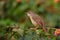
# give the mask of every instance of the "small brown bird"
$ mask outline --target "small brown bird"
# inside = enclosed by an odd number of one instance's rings
[[[47,31],[45,25],[41,17],[33,12],[32,11],[28,11],[27,14],[31,21],[33,25],[37,27],[37,26],[41,26],[46,33]]]

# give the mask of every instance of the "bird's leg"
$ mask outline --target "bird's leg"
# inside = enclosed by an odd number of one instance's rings
[[[37,30],[38,28],[39,27],[36,27],[32,28],[29,29],[33,30]]]

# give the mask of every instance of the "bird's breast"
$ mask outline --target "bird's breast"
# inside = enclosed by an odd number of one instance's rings
[[[32,17],[30,17],[31,21],[34,26],[38,26],[38,25]]]

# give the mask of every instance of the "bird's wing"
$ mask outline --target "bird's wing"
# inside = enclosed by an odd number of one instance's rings
[[[36,16],[31,18],[39,25],[42,26],[44,26],[44,23],[42,19],[39,15],[34,15]]]
[[[34,15],[36,16],[31,18],[38,24],[38,25],[42,27],[45,32],[47,32],[47,30],[44,23],[42,19],[39,15]]]

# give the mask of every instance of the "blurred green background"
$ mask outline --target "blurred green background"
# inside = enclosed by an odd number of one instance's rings
[[[58,2],[53,2],[56,0],[0,0],[0,40],[60,40],[59,37],[60,36],[54,36],[53,34],[55,29],[51,29],[53,28],[57,28],[56,29],[60,28],[60,1]],[[34,26],[31,22],[27,15],[26,16],[26,12],[29,10],[31,10],[39,15],[41,15],[41,17],[42,17],[47,28],[50,34],[51,35],[46,35],[48,34],[44,33],[42,29],[37,29],[36,31],[29,28],[34,28]],[[47,37],[50,36],[50,38]]]

